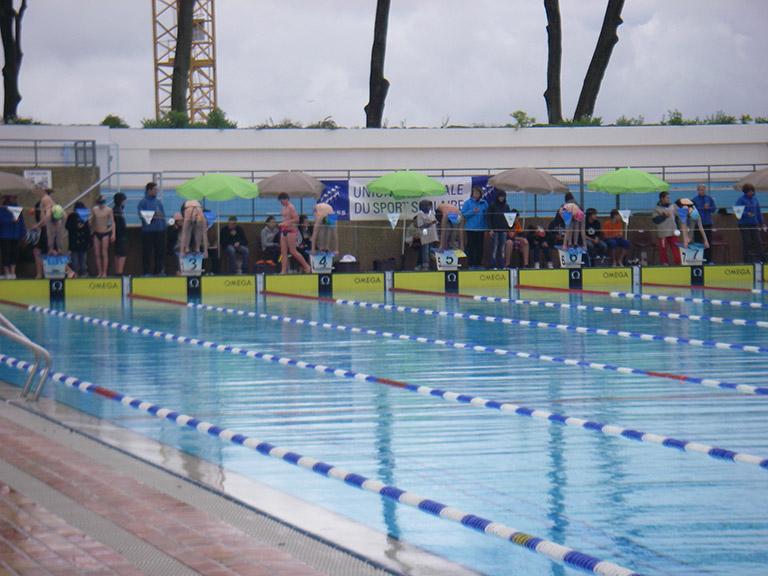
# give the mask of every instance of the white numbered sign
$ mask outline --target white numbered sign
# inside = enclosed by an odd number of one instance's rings
[[[311,256],[311,267],[313,273],[331,273],[333,266],[333,253],[325,252],[319,252]]]
[[[459,258],[453,250],[448,250],[444,252],[434,252],[436,259],[437,270],[442,271],[451,271],[458,270]]]
[[[196,254],[190,253],[179,259],[181,275],[185,276],[200,276],[202,273],[203,254]]]
[[[700,265],[704,263],[704,245],[699,243],[690,243],[687,248],[681,248],[681,259],[682,265]]]
[[[574,248],[564,251],[558,248],[558,251],[560,259],[560,264],[562,268],[580,268],[583,264],[583,256],[584,252],[583,249],[578,248]]]

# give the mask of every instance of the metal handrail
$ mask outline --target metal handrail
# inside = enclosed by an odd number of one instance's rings
[[[31,390],[31,387],[36,374],[38,374],[41,358],[46,362],[39,383],[35,389],[31,399],[37,401],[50,372],[51,362],[51,354],[44,348],[32,341],[0,312],[0,334],[30,349],[34,355],[35,361],[21,394],[21,398],[27,398]]]

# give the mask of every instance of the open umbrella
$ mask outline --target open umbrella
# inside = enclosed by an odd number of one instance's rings
[[[282,192],[288,193],[292,198],[319,198],[326,187],[322,182],[310,175],[302,172],[290,172],[282,172],[261,180],[258,182],[260,198],[275,198]]]
[[[232,199],[236,197],[250,199],[259,196],[259,187],[254,183],[247,180],[230,174],[214,173],[194,178],[177,187],[176,191],[179,196],[189,199],[219,201]]]
[[[385,175],[366,185],[367,191],[382,195],[388,195],[397,199],[408,198],[418,198],[426,196],[437,196],[447,194],[446,186],[434,179],[421,173],[408,171],[397,171]]]
[[[0,193],[18,193],[26,191],[31,191],[35,189],[36,184],[22,177],[12,173],[4,172],[0,172]]]
[[[502,172],[490,178],[488,183],[495,188],[506,191],[521,192],[536,194],[563,193],[568,192],[568,187],[559,180],[546,172],[532,168],[525,167],[523,168],[516,168]]]
[[[604,192],[615,194],[660,192],[669,190],[670,185],[665,182],[661,179],[649,173],[640,170],[629,168],[624,168],[607,173],[602,175],[588,183],[588,189],[595,191]]]
[[[768,192],[768,168],[753,172],[747,175],[734,185],[734,189],[741,191],[744,184],[749,183],[753,185],[756,191]]]

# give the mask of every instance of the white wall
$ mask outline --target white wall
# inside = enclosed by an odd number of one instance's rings
[[[0,126],[0,140],[16,139],[95,140],[99,146],[112,147],[112,170],[145,172],[252,171],[269,173],[284,170],[304,170],[328,177],[329,171],[343,175],[348,171],[370,171],[372,176],[396,169],[460,171],[466,173],[488,173],[519,166],[532,166],[546,169],[592,167],[663,167],[667,166],[740,164],[746,173],[752,164],[768,164],[768,125],[543,128],[428,129],[252,130],[192,130],[110,129],[98,126]]]

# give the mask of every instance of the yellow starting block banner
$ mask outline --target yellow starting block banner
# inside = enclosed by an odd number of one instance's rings
[[[254,276],[202,276],[201,280],[202,295],[228,295],[232,294],[243,295],[255,295],[256,291],[256,280]]]
[[[41,305],[42,302],[49,302],[51,289],[50,280],[36,279],[17,279],[13,280],[4,280],[0,281],[0,299],[23,304],[32,304]],[[57,282],[64,282],[60,280]]]
[[[441,292],[445,292],[445,272],[440,272],[436,271],[432,272],[393,272],[393,288],[398,289],[416,291]],[[452,273],[457,275],[457,272]]]
[[[459,290],[462,291],[480,289],[502,289],[508,291],[510,284],[509,270],[488,270],[486,271],[460,271],[458,279]]]
[[[632,288],[632,268],[581,268],[582,282],[582,289],[586,290],[631,292]]]
[[[121,298],[123,293],[123,278],[109,278],[87,279],[83,278],[81,279],[69,279],[64,281],[65,298],[75,297],[82,298],[97,298],[106,297]]]
[[[645,267],[641,268],[641,284],[656,284],[672,286],[684,286],[686,287],[691,285],[691,268],[687,266],[666,266],[662,267]]]
[[[161,298],[165,298],[177,300],[186,301],[188,296],[187,285],[188,279],[185,277],[141,277],[132,279],[131,289],[131,293],[138,296]]]
[[[704,276],[704,285],[708,287],[716,287],[739,288],[752,289],[755,285],[755,270],[753,265],[723,265],[719,266],[706,266],[703,268]]]
[[[549,269],[545,270],[529,269],[523,269],[519,271],[519,285],[529,287],[551,288],[558,289],[570,289],[570,274],[571,270],[565,269]]]
[[[269,274],[265,276],[265,290],[269,292],[277,292],[289,294],[318,295],[318,275],[314,274],[296,274],[276,275]]]
[[[373,291],[384,292],[385,288],[385,275],[382,273],[346,273],[342,274],[337,274],[333,275],[333,292],[344,292]]]

